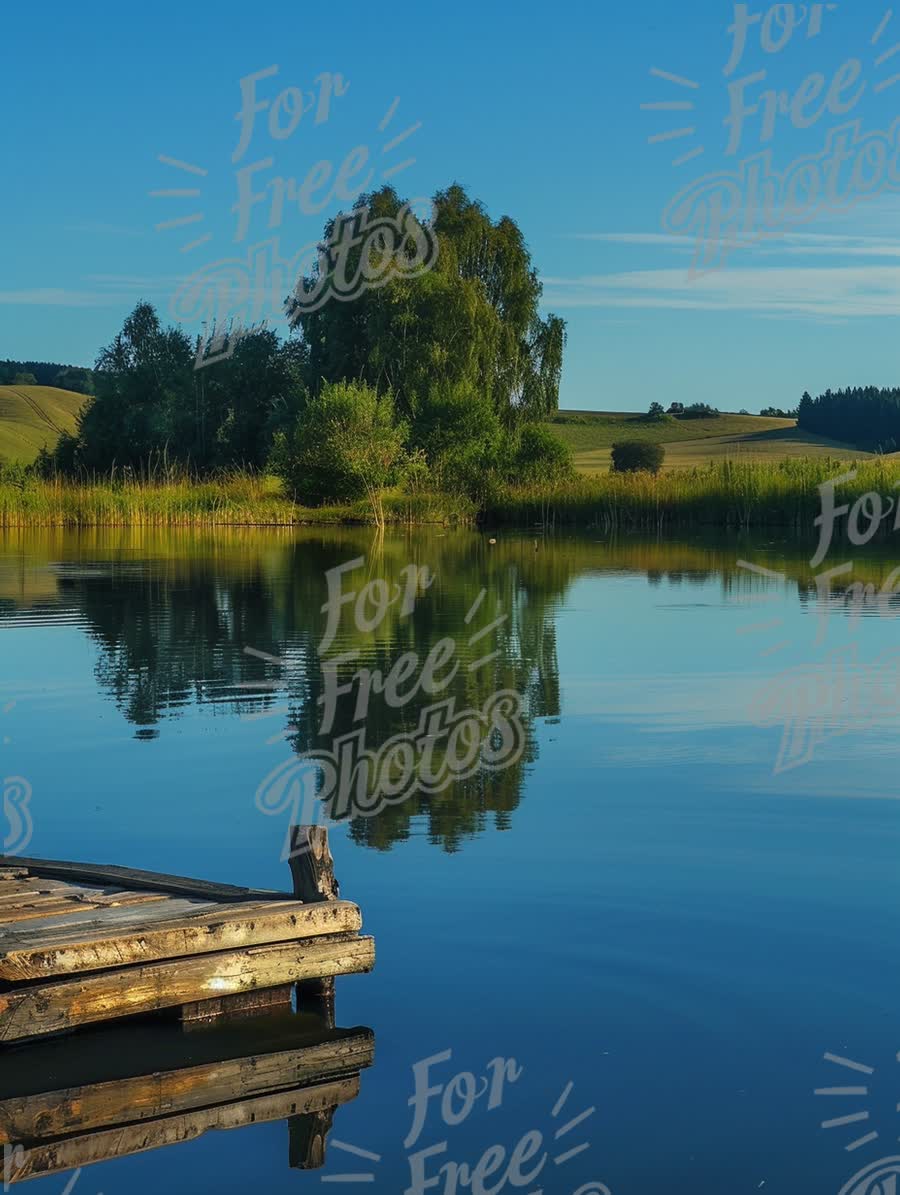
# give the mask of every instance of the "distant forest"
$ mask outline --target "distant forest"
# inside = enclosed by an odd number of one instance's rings
[[[92,371],[83,367],[49,362],[7,360],[0,360],[0,385],[10,385],[18,380],[18,384],[30,384],[56,387],[86,394],[92,393],[93,385]]]
[[[900,388],[880,389],[876,387],[859,387],[826,392],[814,399],[805,392],[798,407],[798,425],[805,430],[834,439],[843,441],[868,451],[894,452],[900,450]]]

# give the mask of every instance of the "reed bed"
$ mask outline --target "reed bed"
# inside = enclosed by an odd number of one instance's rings
[[[497,497],[490,514],[495,521],[513,525],[564,525],[600,528],[607,532],[626,531],[652,532],[695,526],[710,526],[727,529],[780,528],[803,534],[814,534],[814,521],[821,511],[821,485],[855,471],[855,478],[836,487],[837,502],[852,504],[866,493],[879,492],[886,512],[893,509],[900,472],[900,463],[883,457],[852,462],[828,458],[795,458],[765,464],[726,460],[691,469],[654,475],[647,473],[611,473],[580,478],[555,486],[510,487]],[[885,519],[884,532],[893,528],[893,517]]]
[[[775,527],[810,535],[821,508],[820,485],[854,471],[857,476],[838,487],[838,501],[849,504],[872,491],[880,494],[887,512],[897,497],[900,463],[886,457],[853,462],[826,458],[797,458],[764,464],[727,460],[692,469],[655,475],[647,473],[607,474],[574,478],[559,484],[501,487],[480,510],[465,496],[421,491],[413,495],[392,491],[384,496],[386,522],[396,524],[474,524],[477,520],[520,527],[563,526],[652,533],[695,526],[741,529]],[[288,526],[310,524],[373,523],[372,507],[366,502],[315,508],[301,507],[284,494],[277,479],[241,473],[204,480],[97,480],[78,482],[0,477],[0,526]],[[894,518],[885,518],[883,530],[893,530]]]
[[[241,473],[208,480],[174,479],[165,480],[75,481],[28,479],[11,481],[0,478],[0,527],[185,526],[292,526],[310,524],[370,524],[373,520],[371,506],[364,500],[356,503],[312,508],[301,506],[284,495],[277,479]],[[391,523],[429,523],[474,522],[477,512],[470,500],[434,494],[388,494],[384,501],[386,520]]]

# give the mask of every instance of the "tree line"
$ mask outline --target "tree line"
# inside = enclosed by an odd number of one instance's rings
[[[6,360],[0,360],[0,385],[34,385],[51,386],[86,394],[92,394],[93,382],[91,371],[82,367],[48,362]]]
[[[196,370],[198,344],[177,327],[164,327],[151,304],[139,302],[112,343],[100,352],[93,371],[93,399],[84,407],[75,435],[63,437],[55,453],[42,459],[40,469],[66,473],[152,472],[176,466],[201,474],[224,469],[273,470],[303,502],[345,501],[369,494],[377,508],[377,492],[404,479],[479,494],[493,482],[566,472],[570,466],[567,451],[540,423],[557,409],[565,336],[563,320],[539,314],[542,287],[520,228],[509,216],[495,220],[457,184],[434,197],[432,232],[440,248],[434,266],[424,274],[393,273],[388,282],[347,302],[329,301],[316,310],[286,305],[292,332],[285,340],[266,327],[236,336],[231,354]],[[397,217],[406,204],[391,187],[359,197],[354,209],[367,208],[374,217]],[[325,228],[326,243],[336,228],[333,220]]]
[[[859,448],[872,451],[893,452],[900,448],[900,388],[880,388],[869,386],[827,391],[813,399],[806,391],[800,402],[797,415],[799,427],[811,432],[850,443]]]

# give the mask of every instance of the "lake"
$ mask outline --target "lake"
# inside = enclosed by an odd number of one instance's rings
[[[323,1171],[291,1171],[285,1122],[258,1124],[34,1182],[34,1193],[306,1192],[357,1181],[397,1195],[450,1161],[474,1167],[496,1145],[471,1190],[539,1192],[838,1192],[869,1164],[898,1153],[900,901],[895,600],[859,602],[817,588],[806,547],[753,538],[657,542],[481,533],[432,530],[384,535],[350,529],[179,531],[129,529],[0,533],[0,776],[30,788],[28,808],[7,800],[1,833],[23,854],[121,864],[283,890],[290,876],[281,850],[291,816],[323,809],[308,798],[309,752],[323,759],[341,737],[358,759],[395,739],[411,744],[374,783],[370,772],[329,830],[342,893],[359,904],[379,952],[374,973],[337,980],[337,1024],[372,1028],[377,1056],[356,1100],[338,1109]],[[854,577],[880,587],[895,566],[884,549],[854,556]],[[430,793],[397,776],[411,756],[423,767],[424,739],[440,741],[429,757]],[[497,715],[496,695],[506,694],[507,739],[496,719],[472,749],[479,714]],[[469,1080],[503,1072],[502,1090],[466,1103]],[[435,1090],[414,1133],[416,1076]],[[405,657],[392,685],[351,679],[362,668],[388,674]],[[452,697],[437,731],[423,714]],[[466,713],[451,757],[449,731]],[[333,599],[368,588],[359,603]],[[432,1191],[453,1190],[448,1171]]]

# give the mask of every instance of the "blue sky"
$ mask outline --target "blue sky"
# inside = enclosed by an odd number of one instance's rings
[[[674,195],[710,173],[738,170],[740,161],[770,148],[773,171],[822,151],[831,130],[859,119],[861,134],[886,133],[900,114],[899,13],[886,23],[886,4],[814,5],[792,33],[769,20],[767,54],[760,21],[749,26],[744,54],[731,74],[733,3],[679,6],[652,0],[640,5],[554,4],[420,6],[407,10],[358,4],[263,7],[174,5],[166,0],[145,11],[104,4],[16,6],[4,15],[6,43],[23,49],[6,60],[2,76],[6,177],[1,191],[0,356],[90,364],[140,297],[155,302],[164,316],[189,275],[277,235],[283,255],[313,241],[342,202],[333,194],[320,213],[305,214],[288,204],[280,227],[267,228],[268,203],[254,206],[245,240],[235,244],[237,169],[272,159],[254,178],[260,188],[277,176],[301,183],[318,161],[332,162],[332,179],[353,147],[366,146],[377,172],[414,158],[391,182],[412,199],[459,180],[496,216],[509,213],[521,224],[544,282],[546,307],[566,317],[570,331],[560,404],[569,408],[641,409],[654,399],[711,402],[725,409],[794,405],[804,389],[897,382],[896,323],[900,302],[900,179],[892,192],[872,148],[873,195],[848,205],[855,188],[837,178],[840,207],[821,205],[791,224],[780,197],[773,218],[783,236],[733,248],[714,270],[690,277],[695,240],[662,223]],[[761,140],[764,113],[748,114],[736,152],[727,154],[728,84],[763,71],[766,76],[744,85],[747,105],[769,88],[796,93],[811,73],[820,72],[797,102],[803,129],[778,114],[769,141]],[[286,139],[272,139],[267,124],[271,104],[285,87],[311,92],[322,73],[340,74],[348,85],[319,125],[310,110]],[[263,110],[241,161],[232,162],[240,131],[241,79],[276,65],[279,72],[256,83]],[[836,72],[856,56],[861,64],[836,82],[832,110],[819,112]],[[188,215],[203,216],[193,224],[156,231],[155,225]],[[203,176],[160,161],[159,155],[206,170]],[[199,196],[153,196],[151,191],[198,190]],[[648,139],[682,129],[695,130],[670,140]],[[694,105],[645,109],[643,104]]]

